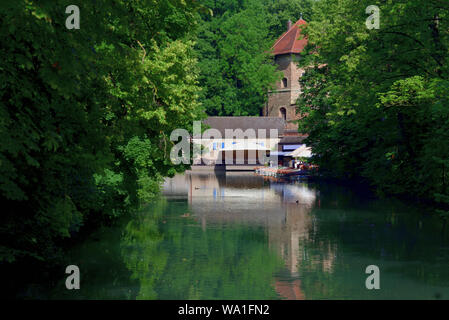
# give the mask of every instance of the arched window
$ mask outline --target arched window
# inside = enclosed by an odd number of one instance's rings
[[[287,88],[288,84],[288,79],[287,78],[283,78],[282,81],[283,88]]]
[[[285,121],[286,119],[286,110],[283,106],[279,111],[280,111],[280,117],[284,119]]]

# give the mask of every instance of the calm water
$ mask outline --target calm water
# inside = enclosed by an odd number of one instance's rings
[[[205,173],[181,175],[165,181],[163,197],[141,211],[120,221],[116,226],[99,230],[86,241],[67,253],[67,263],[79,265],[81,273],[81,290],[65,290],[64,273],[55,289],[45,294],[45,298],[55,299],[449,299],[449,239],[438,220],[425,214],[424,210],[395,202],[370,199],[343,187],[303,182],[279,182],[266,180],[249,173],[231,173],[219,175]],[[380,269],[380,290],[367,290],[365,285],[367,265],[377,265]]]

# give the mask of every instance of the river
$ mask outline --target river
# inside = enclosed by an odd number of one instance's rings
[[[54,288],[43,296],[49,299],[449,299],[449,238],[442,228],[441,222],[422,208],[392,200],[379,200],[350,188],[324,183],[314,183],[301,181],[283,182],[268,180],[250,173],[230,173],[218,175],[211,173],[190,173],[165,180],[163,196],[138,212],[122,219],[111,227],[103,227],[67,253],[67,263],[78,265],[81,275],[81,290],[69,290],[65,288],[65,273]],[[378,265],[380,274],[380,289],[368,290],[364,284],[368,276],[365,272],[368,265]]]

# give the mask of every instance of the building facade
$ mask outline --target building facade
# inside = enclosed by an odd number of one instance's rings
[[[301,114],[296,111],[296,102],[299,96],[302,92],[299,80],[305,71],[297,66],[300,55],[307,43],[307,39],[301,35],[301,29],[306,23],[302,18],[293,24],[289,21],[286,32],[276,41],[272,48],[272,52],[275,64],[277,65],[278,70],[282,72],[283,76],[281,80],[275,84],[275,89],[268,91],[268,98],[263,115],[270,117],[280,117],[284,119],[286,123],[285,131],[284,132],[285,136],[300,136],[298,132],[298,124],[295,122],[301,118]]]
[[[194,159],[194,165],[251,165],[260,166],[266,163],[266,157],[273,151],[277,151],[279,143],[284,134],[285,121],[278,117],[243,117],[209,117],[203,121],[203,125],[208,129],[199,136],[193,136],[193,143],[202,146],[202,153]]]

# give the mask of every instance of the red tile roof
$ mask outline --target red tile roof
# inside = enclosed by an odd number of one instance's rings
[[[300,19],[286,32],[276,41],[272,48],[272,53],[275,55],[298,53],[302,52],[307,43],[307,39],[301,35],[301,30],[300,25],[307,25],[306,20]]]

